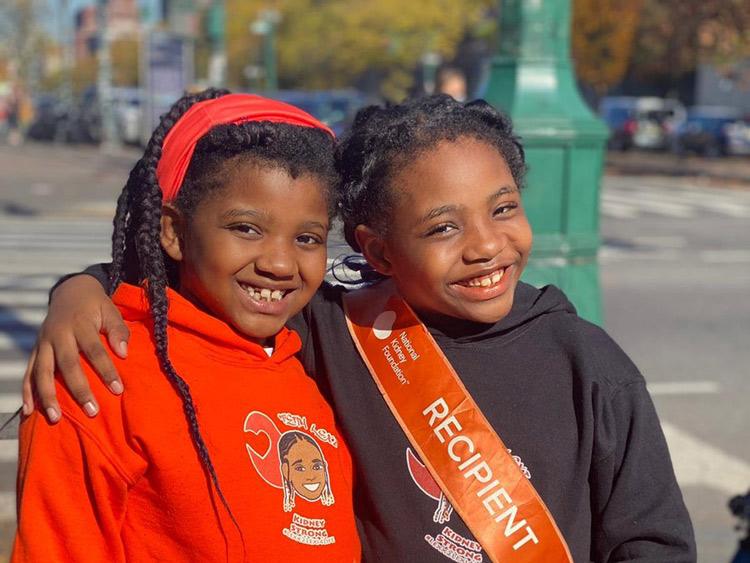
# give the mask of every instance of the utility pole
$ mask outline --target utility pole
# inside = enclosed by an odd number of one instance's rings
[[[276,34],[277,28],[281,20],[281,15],[279,11],[275,10],[262,10],[258,18],[250,26],[250,31],[261,37],[262,46],[261,48],[264,71],[264,85],[266,91],[272,92],[278,89],[276,50]]]
[[[116,126],[112,90],[112,68],[110,52],[110,37],[107,10],[107,0],[98,0],[97,22],[98,32],[98,46],[97,55],[98,61],[97,90],[101,121],[101,143],[100,147],[102,151],[109,152],[119,148],[120,142]]]
[[[527,181],[529,188],[524,195],[524,204],[534,231],[534,251],[524,276],[526,280],[537,285],[553,283],[561,287],[571,299],[582,316],[594,322],[602,323],[602,312],[597,255],[600,244],[599,225],[599,192],[607,130],[603,123],[593,115],[578,92],[570,54],[571,0],[501,0],[499,51],[494,58],[486,98],[493,105],[511,116],[518,134],[523,138],[529,169]]]
[[[208,34],[211,47],[211,55],[209,63],[208,79],[211,85],[215,87],[223,87],[226,82],[227,56],[226,53],[226,27],[225,0],[212,0],[208,16]]]

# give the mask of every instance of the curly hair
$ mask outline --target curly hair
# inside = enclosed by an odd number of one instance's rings
[[[359,111],[349,133],[341,142],[337,152],[337,167],[341,177],[339,188],[340,207],[346,241],[356,250],[360,250],[354,237],[354,228],[361,223],[383,231],[387,231],[393,194],[389,186],[390,180],[421,153],[435,147],[441,141],[453,141],[461,137],[467,137],[486,142],[497,149],[505,161],[518,187],[522,187],[526,168],[524,151],[519,137],[514,135],[511,120],[484,101],[461,103],[446,95],[434,95],[389,106],[369,106]]]
[[[110,296],[123,281],[145,286],[153,319],[154,342],[162,370],[181,398],[191,437],[198,455],[234,525],[241,532],[222,490],[201,431],[189,385],[178,373],[169,358],[167,333],[168,317],[167,287],[178,285],[176,264],[164,253],[160,243],[162,194],[156,175],[165,137],[173,126],[194,104],[228,94],[226,90],[209,89],[197,94],[184,96],[165,114],[149,140],[142,158],[136,163],[118,199],[112,238],[112,266],[110,272]],[[333,187],[337,179],[334,162],[334,141],[327,133],[313,128],[266,122],[248,122],[243,124],[215,126],[198,141],[175,205],[182,212],[191,216],[203,200],[221,191],[230,167],[251,161],[284,169],[293,177],[311,173],[320,178],[325,186],[330,208],[335,207]]]

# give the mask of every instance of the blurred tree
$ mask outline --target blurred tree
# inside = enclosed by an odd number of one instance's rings
[[[29,88],[39,76],[41,62],[37,54],[43,51],[44,36],[38,24],[38,18],[41,7],[36,0],[1,0],[0,5],[0,53],[6,61],[10,62],[9,73],[23,87]]]
[[[381,91],[387,98],[402,99],[411,86],[414,70],[428,51],[450,59],[467,30],[481,22],[483,11],[496,3],[489,0],[411,0],[382,0],[375,2],[364,0],[279,0],[274,7],[281,13],[278,41],[279,81],[282,87],[311,88],[332,88],[350,85],[366,72],[376,72],[381,80]],[[259,38],[249,33],[249,26],[268,5],[259,0],[227,0],[227,38],[229,62],[229,83],[234,86],[248,84],[244,73],[246,65],[258,62]]]
[[[113,86],[132,87],[138,86],[139,72],[139,58],[140,40],[133,38],[121,38],[113,41],[110,46],[113,74]]]
[[[640,25],[637,34],[633,62],[633,74],[643,78],[661,77],[671,83],[676,82],[681,76],[694,72],[700,62],[722,62],[734,60],[750,55],[750,6],[747,0],[646,0]]]
[[[628,69],[633,49],[635,36],[644,0],[573,0],[572,51],[577,75],[579,80],[601,95],[621,82]]]

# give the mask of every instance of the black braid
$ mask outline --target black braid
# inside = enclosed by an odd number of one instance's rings
[[[203,438],[189,385],[177,372],[170,360],[168,350],[168,309],[167,286],[178,286],[177,266],[163,251],[160,240],[162,197],[156,174],[164,139],[171,128],[193,104],[225,95],[227,91],[210,89],[198,94],[185,96],[176,102],[164,117],[150,139],[143,156],[134,167],[119,198],[114,222],[113,243],[113,264],[111,273],[110,294],[123,281],[145,284],[154,325],[154,341],[162,370],[181,397],[192,440],[200,459],[233,523],[242,538],[242,531],[223,493],[207,447]],[[229,167],[252,160],[259,163],[281,167],[295,178],[302,174],[314,174],[326,185],[330,209],[336,208],[333,186],[339,181],[334,164],[334,142],[329,135],[318,129],[266,122],[250,122],[239,125],[221,125],[210,130],[197,144],[178,196],[174,203],[188,217],[207,196],[225,185]]]
[[[360,110],[348,135],[341,143],[337,155],[337,167],[341,175],[339,198],[346,240],[356,250],[360,250],[353,235],[356,225],[364,224],[383,232],[387,230],[393,197],[388,185],[392,177],[420,153],[433,147],[442,141],[452,141],[464,136],[486,142],[498,150],[506,162],[517,185],[522,188],[526,168],[524,151],[519,138],[513,134],[511,120],[484,101],[461,103],[446,95],[435,95],[385,107],[371,106]]]
[[[113,265],[111,276],[110,293],[114,292],[121,281],[129,278],[137,270],[137,280],[146,282],[146,288],[154,324],[154,338],[161,367],[181,397],[191,436],[201,461],[208,472],[222,503],[227,510],[234,525],[242,537],[242,532],[220,487],[217,475],[201,433],[189,387],[174,369],[168,354],[167,317],[168,304],[166,291],[167,281],[165,261],[160,241],[162,193],[156,178],[156,167],[160,158],[163,140],[171,127],[194,103],[224,95],[227,91],[209,90],[200,94],[181,98],[162,119],[148,143],[144,155],[132,170],[127,183],[120,196],[114,221],[113,246]]]

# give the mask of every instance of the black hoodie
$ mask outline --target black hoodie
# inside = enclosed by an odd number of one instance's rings
[[[547,505],[568,545],[575,562],[636,561],[640,563],[690,563],[697,560],[691,523],[673,472],[666,443],[643,377],[628,357],[602,329],[581,319],[563,293],[552,285],[539,289],[519,282],[510,314],[494,325],[480,325],[451,318],[432,321],[428,328],[474,399]],[[303,337],[302,362],[333,406],[355,462],[355,505],[365,561],[392,562],[490,561],[456,513],[435,494],[435,484],[410,455],[410,444],[389,410],[351,340],[343,314],[341,298],[346,289],[325,284],[305,310],[288,324]],[[106,286],[106,271],[100,266],[87,269]],[[449,517],[444,523],[435,522],[439,514]]]
[[[487,418],[521,466],[555,518],[575,561],[695,562],[693,529],[673,472],[664,436],[641,374],[626,355],[603,330],[579,318],[565,295],[552,285],[538,290],[522,282],[517,288],[511,313],[495,325],[479,325],[448,318],[427,324],[430,331]],[[351,449],[356,468],[355,501],[366,561],[489,561],[455,511],[444,524],[434,521],[441,509],[451,509],[434,494],[434,485],[415,459],[408,463],[410,444],[385,403],[349,336],[341,306],[342,288],[325,285],[292,326],[303,339],[303,363],[332,404]]]

